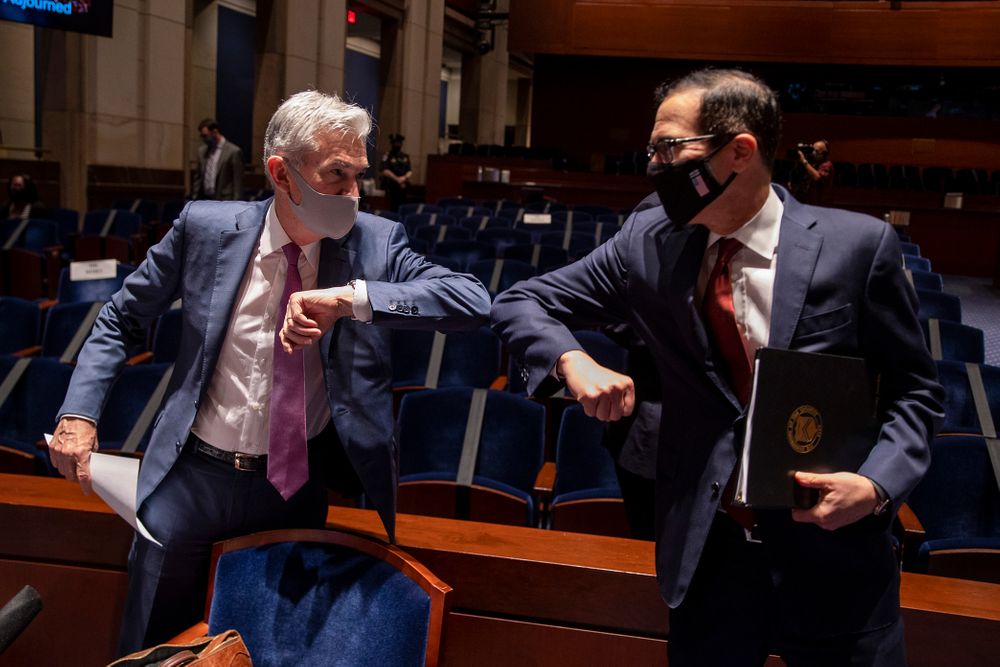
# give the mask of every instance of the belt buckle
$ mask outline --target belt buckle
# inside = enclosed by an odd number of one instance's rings
[[[244,471],[252,471],[256,470],[256,467],[251,456],[238,452],[234,452],[234,466],[237,470]]]

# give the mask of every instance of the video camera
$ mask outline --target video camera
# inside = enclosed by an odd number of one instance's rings
[[[787,154],[787,159],[796,161],[799,159],[798,152],[801,152],[807,161],[812,162],[814,159],[814,149],[812,143],[798,143],[795,148],[789,150]]]

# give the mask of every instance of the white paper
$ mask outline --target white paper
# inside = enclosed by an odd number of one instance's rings
[[[552,220],[551,214],[545,213],[525,213],[522,220],[524,224],[551,224]]]
[[[96,453],[91,454],[90,463],[92,488],[116,513],[126,521],[146,539],[159,546],[164,546],[152,536],[137,517],[136,502],[139,466],[139,460],[129,457]],[[51,444],[52,435],[45,434],[46,443]]]

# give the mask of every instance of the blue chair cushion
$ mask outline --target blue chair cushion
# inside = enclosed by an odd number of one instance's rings
[[[397,666],[424,665],[431,599],[419,585],[388,563],[337,545],[289,542],[245,549],[221,555],[218,561],[213,599],[209,619],[209,632],[214,634],[232,628],[241,633],[255,665],[326,665],[352,667],[359,665]]]

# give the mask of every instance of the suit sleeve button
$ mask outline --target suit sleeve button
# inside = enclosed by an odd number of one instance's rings
[[[721,487],[720,486],[719,482],[713,482],[711,486],[711,489],[713,497],[719,496],[718,495]]]
[[[417,305],[413,305],[410,309],[411,314],[413,315],[417,315],[419,311],[418,312],[418,307]]]
[[[388,306],[388,310],[391,312],[395,311],[396,309],[396,304],[394,303],[390,303]]]

